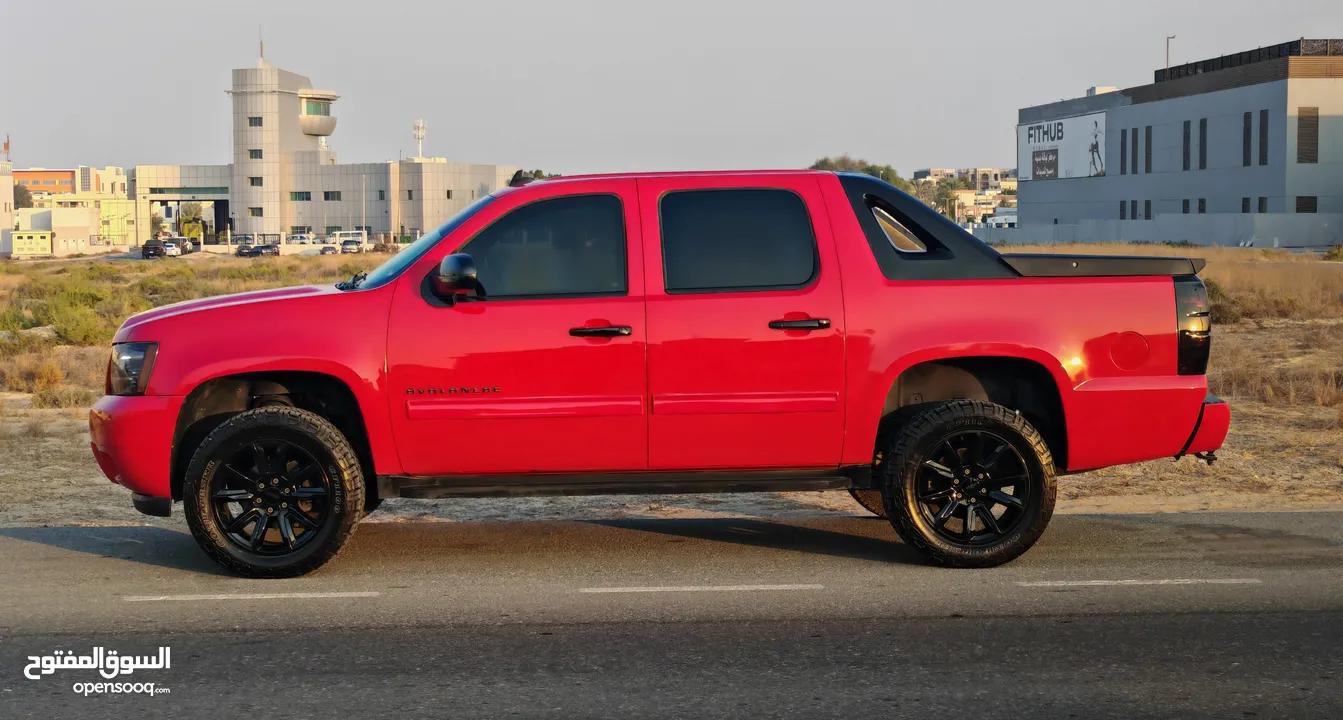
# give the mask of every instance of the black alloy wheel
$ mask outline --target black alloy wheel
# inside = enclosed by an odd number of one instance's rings
[[[319,529],[330,520],[330,481],[317,459],[300,446],[286,440],[262,439],[237,448],[213,476],[211,492],[213,518],[229,541],[237,548],[262,555],[281,555],[298,550],[315,538]]]
[[[962,430],[950,434],[940,440],[919,467],[916,481],[919,506],[924,519],[947,541],[972,546],[993,544],[1013,531],[1022,520],[1030,492],[1026,465],[1020,453],[1003,437],[985,430]]]
[[[1018,412],[994,403],[970,400],[938,402],[903,420],[890,437],[883,456],[884,500],[888,518],[903,541],[938,564],[956,567],[993,567],[1011,561],[1029,549],[1043,533],[1053,513],[1057,490],[1052,455],[1039,432]]]

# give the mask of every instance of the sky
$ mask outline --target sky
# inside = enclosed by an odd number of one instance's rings
[[[894,167],[905,177],[920,167],[1014,166],[1017,109],[1083,95],[1091,85],[1146,85],[1165,61],[1165,37],[1172,34],[1171,61],[1174,65],[1305,37],[1343,38],[1343,3],[1331,0],[1131,0],[1118,4],[1079,0],[911,2],[904,0],[622,0],[493,0],[412,2],[395,0],[190,0],[67,0],[57,6],[36,0],[0,0],[0,135],[11,135],[14,167],[133,166],[139,164],[226,164],[230,158],[230,68],[256,66],[259,25],[268,60],[342,96],[332,109],[339,123],[330,143],[343,163],[383,161],[416,154],[411,126],[418,117],[427,122],[426,154],[458,161],[521,166],[566,174],[650,170],[805,167],[819,157],[844,153]]]

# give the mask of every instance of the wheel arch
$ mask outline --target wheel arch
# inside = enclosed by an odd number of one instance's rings
[[[174,429],[170,470],[170,489],[174,499],[182,499],[186,471],[194,453],[206,436],[230,417],[254,408],[278,404],[308,410],[330,421],[348,440],[359,459],[366,481],[365,486],[370,498],[376,498],[377,487],[373,456],[366,419],[353,389],[341,378],[321,372],[289,370],[266,370],[218,376],[198,384],[184,399]]]
[[[1014,355],[948,355],[934,358],[924,358],[906,365],[892,378],[881,408],[876,441],[877,446],[905,412],[937,402],[962,399],[987,401],[1018,411],[1041,433],[1059,471],[1067,467],[1068,446],[1067,419],[1058,374],[1067,377],[1060,365],[1053,371],[1040,359]]]

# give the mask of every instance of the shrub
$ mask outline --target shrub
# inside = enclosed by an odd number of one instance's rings
[[[40,362],[33,374],[30,383],[31,389],[35,392],[39,392],[59,386],[65,378],[58,362],[53,358],[48,357]]]
[[[97,400],[97,396],[93,392],[83,388],[68,386],[46,388],[39,391],[32,398],[32,408],[70,408],[89,407]]]
[[[1338,244],[1330,247],[1323,255],[1323,259],[1327,261],[1343,261],[1343,244]]]

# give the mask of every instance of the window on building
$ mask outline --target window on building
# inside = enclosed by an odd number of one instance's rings
[[[1267,213],[1267,197],[1258,197],[1258,213]]]
[[[263,211],[261,207],[248,207],[249,217],[263,217]]]
[[[414,200],[414,191],[412,190],[407,190],[407,200]]]
[[[1296,213],[1317,213],[1317,196],[1298,196],[1295,201]]]
[[[323,191],[323,197],[324,201],[341,201],[341,191]]]
[[[305,202],[311,200],[311,191],[290,191],[290,201],[297,202]]]
[[[1130,163],[1133,175],[1138,173],[1138,155],[1139,149],[1138,128],[1134,127],[1131,131],[1130,150],[1131,154]]]
[[[1119,201],[1120,215],[1120,220],[1126,220],[1128,216],[1127,209],[1128,206],[1127,201],[1121,200]]]
[[[1268,163],[1269,123],[1269,111],[1266,109],[1260,111],[1259,122],[1259,135],[1258,164],[1265,167]]]
[[[383,190],[378,190],[377,193],[377,198],[380,202],[381,201],[385,200],[385,191]]]
[[[1144,173],[1149,175],[1152,171],[1152,150],[1153,130],[1152,126],[1146,126],[1144,134]]]
[[[249,159],[258,160],[263,158],[263,151],[260,149],[248,149]]]
[[[1297,117],[1298,122],[1297,137],[1297,162],[1301,164],[1318,164],[1319,128],[1319,107],[1299,107]]]
[[[1191,130],[1192,122],[1186,119],[1183,123],[1182,165],[1182,171],[1188,171],[1191,169]]]
[[[334,233],[339,232],[343,230],[343,226],[331,226],[327,225],[325,229],[325,234],[330,235]]]
[[[311,234],[312,231],[311,226],[291,226],[290,229],[289,234],[294,235],[306,235]]]
[[[447,190],[446,193],[446,199],[451,200],[452,198],[452,190]]]
[[[1191,204],[1190,199],[1183,199],[1182,202],[1182,214],[1190,214]]]
[[[1138,219],[1137,200],[1130,200],[1130,217],[1135,220]]]
[[[1151,200],[1144,200],[1144,219],[1148,220],[1152,220],[1152,204]]]
[[[262,127],[263,125],[261,117],[253,116],[248,118],[248,127]]]
[[[1200,119],[1199,132],[1199,170],[1207,169],[1208,141],[1208,122],[1207,118]]]
[[[811,221],[803,201],[792,192],[770,189],[732,189],[674,192],[666,195],[660,200],[665,285],[668,292],[686,292],[728,290],[759,290],[802,287],[809,283],[816,273],[816,248]]]
[[[305,101],[304,110],[304,115],[317,116],[330,116],[330,101],[309,99]]]
[[[1247,214],[1251,212],[1251,198],[1245,196],[1242,200],[1242,207],[1241,211],[1243,214]]]
[[[252,187],[263,187],[263,181],[262,177],[249,177],[249,185]]]
[[[1206,199],[1198,199],[1198,214],[1206,214]]]
[[[540,200],[513,210],[471,239],[461,251],[471,255],[476,264],[478,276],[490,299],[547,296],[623,295],[627,292],[626,243],[623,207],[619,197],[612,195],[583,195]],[[410,234],[419,234],[413,227]]]
[[[1251,146],[1253,115],[1250,111],[1243,114],[1243,166],[1247,167],[1251,165]]]
[[[1128,160],[1128,133],[1121,130],[1120,137],[1120,174],[1123,175],[1127,174]]]

